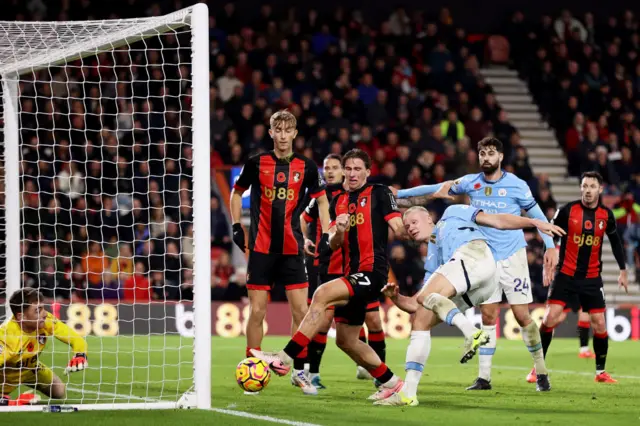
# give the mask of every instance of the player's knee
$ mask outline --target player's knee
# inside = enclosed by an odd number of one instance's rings
[[[55,383],[51,385],[50,390],[50,397],[53,399],[65,399],[66,397],[66,387],[64,383]]]
[[[336,346],[342,350],[343,351],[348,353],[353,347],[354,343],[353,339],[349,339],[347,336],[340,334],[339,333],[336,337]]]
[[[486,326],[492,326],[496,325],[498,317],[498,312],[497,312],[492,309],[482,309],[481,315],[482,317],[482,324]]]
[[[263,306],[255,304],[251,304],[250,306],[249,317],[248,321],[250,322],[254,322],[259,323],[263,321],[266,315],[267,306]]]
[[[371,311],[373,312],[368,312],[366,316],[366,324],[368,329],[371,330],[381,330],[382,328],[382,322],[381,317],[379,311]]]
[[[520,327],[525,327],[530,324],[532,320],[530,315],[528,311],[524,312],[516,311],[518,312],[514,312],[514,316],[516,320],[516,321]]]
[[[594,333],[595,333],[601,334],[607,331],[605,318],[603,314],[599,314],[595,315],[592,315],[591,318],[592,329]]]
[[[299,324],[302,320],[306,314],[309,308],[305,302],[304,304],[300,304],[291,306],[291,310],[292,316],[297,323]]]

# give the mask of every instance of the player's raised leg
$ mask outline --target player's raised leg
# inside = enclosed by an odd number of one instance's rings
[[[331,281],[320,286],[313,296],[312,302],[292,339],[287,344],[284,349],[278,352],[274,353],[263,352],[258,350],[251,350],[252,355],[262,359],[269,363],[274,373],[281,376],[287,374],[294,359],[305,350],[311,340],[325,323],[325,312],[329,306],[346,303],[353,291],[350,285],[346,279],[342,278]]]

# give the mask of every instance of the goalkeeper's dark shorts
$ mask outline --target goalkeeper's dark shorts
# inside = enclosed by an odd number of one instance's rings
[[[286,290],[291,290],[305,288],[309,287],[307,271],[305,264],[305,259],[303,255],[295,255],[267,254],[251,251],[249,255],[247,274],[247,289],[269,291],[274,286],[284,286]]]

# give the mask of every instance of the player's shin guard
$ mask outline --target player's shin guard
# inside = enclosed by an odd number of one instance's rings
[[[546,355],[552,339],[553,337],[553,327],[549,327],[543,324],[540,328],[540,336],[542,345],[543,353],[543,357],[546,358]]]
[[[577,332],[579,337],[580,347],[581,350],[587,350],[589,345],[589,341],[590,323],[587,321],[579,321],[577,327]]]
[[[311,339],[298,331],[294,335],[285,347],[283,351],[290,359],[295,359],[302,355],[306,358],[307,347]],[[304,364],[302,368],[304,368]]]
[[[308,347],[309,373],[314,374],[318,374],[321,361],[324,352],[326,347],[327,341],[327,333],[319,332],[312,340],[309,344]]]
[[[374,331],[370,330],[368,336],[368,344],[376,353],[382,362],[386,362],[386,344],[384,332],[385,331],[379,330]]]
[[[595,360],[596,364],[596,373],[599,374],[605,370],[607,354],[608,350],[608,334],[606,331],[603,333],[594,333],[593,338],[593,343],[594,351],[596,356]]]
[[[462,314],[453,302],[444,296],[435,293],[431,293],[424,299],[423,306],[427,309],[433,311],[440,319],[450,325],[453,325],[460,329],[466,338],[472,337],[477,330],[464,314]]]
[[[537,375],[544,375],[548,374],[545,362],[543,348],[540,331],[534,321],[531,321],[528,325],[522,328],[522,335],[524,342],[532,356]]]
[[[425,365],[430,353],[431,345],[431,340],[430,331],[411,331],[410,343],[407,349],[405,369],[406,373],[405,382],[402,391],[407,398],[413,398],[417,395],[417,390],[423,371]]]
[[[496,349],[497,337],[496,326],[487,326],[483,325],[482,330],[486,332],[490,337],[489,343],[479,349],[479,377],[489,382],[491,381],[491,377],[492,359],[495,353]]]

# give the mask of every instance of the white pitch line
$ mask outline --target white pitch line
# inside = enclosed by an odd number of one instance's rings
[[[563,370],[549,369],[549,372],[552,373],[572,375],[591,376],[595,376],[595,372],[574,371],[570,370]],[[501,366],[497,365],[493,367],[498,369],[509,370],[526,371],[530,371],[530,368],[526,367],[506,366]],[[613,374],[614,378],[620,378],[629,379],[640,380],[640,376],[630,375],[625,375]]]
[[[320,425],[311,423],[294,421],[269,416],[252,414],[247,412],[226,409],[212,408],[209,410],[212,411],[233,416],[247,418],[292,426],[322,426]],[[134,395],[128,395],[106,392],[101,392],[78,388],[72,387],[67,387],[68,390],[81,393],[107,397],[127,399],[148,402],[162,402],[157,399],[141,397]]]
[[[93,391],[91,390],[73,387],[68,386],[67,389],[71,391],[80,393],[85,394],[90,394],[100,396],[115,398],[129,399],[138,401],[149,402],[164,402],[158,399],[141,397],[134,395],[128,395],[106,392]]]
[[[279,424],[283,424],[293,426],[320,426],[320,425],[311,423],[294,421],[272,417],[271,416],[257,415],[246,412],[226,409],[215,408],[211,408],[210,410],[216,412],[229,415],[246,418],[265,421]]]

